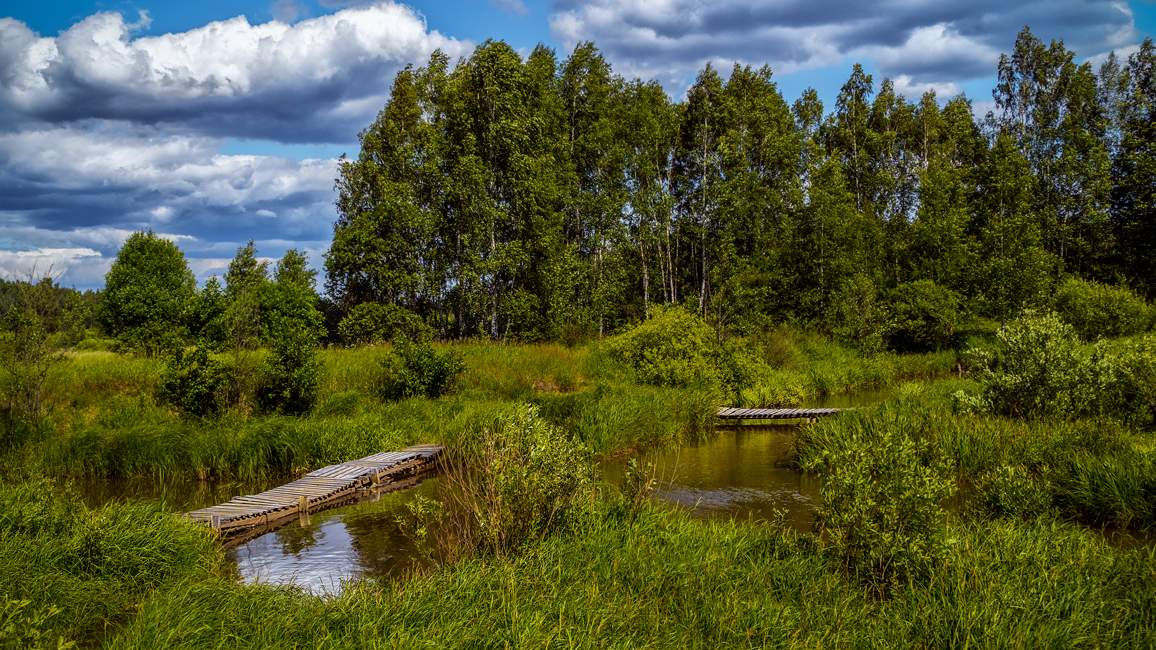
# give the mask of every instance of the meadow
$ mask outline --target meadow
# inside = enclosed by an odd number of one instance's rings
[[[438,398],[381,399],[376,386],[389,345],[323,350],[318,404],[308,416],[264,415],[237,408],[213,418],[186,418],[155,397],[163,362],[104,351],[75,352],[54,371],[46,424],[8,446],[0,511],[0,637],[5,647],[396,647],[411,646],[706,647],[927,646],[1146,647],[1156,643],[1156,548],[1148,536],[1156,524],[1153,433],[1112,414],[1025,418],[967,409],[968,396],[985,395],[985,376],[969,357],[955,352],[867,355],[816,335],[781,329],[744,343],[742,355],[766,361],[743,376],[748,384],[649,384],[614,345],[437,343],[436,349],[461,355],[465,368],[453,392]],[[397,581],[356,583],[337,596],[319,597],[295,588],[240,583],[211,535],[158,504],[126,500],[86,506],[74,487],[42,477],[146,477],[169,480],[285,478],[323,464],[432,439],[446,443],[467,471],[460,500],[414,508],[413,523],[433,530],[430,553],[441,559]],[[758,391],[792,405],[882,388],[884,403],[798,428],[796,466],[822,477],[824,503],[813,531],[799,531],[779,521],[700,520],[647,499],[646,468],[629,470],[620,485],[573,478],[594,475],[598,457],[633,456],[644,448],[695,443],[714,434],[713,409]]]

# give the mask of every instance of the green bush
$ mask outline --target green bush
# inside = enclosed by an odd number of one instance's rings
[[[433,399],[450,391],[465,367],[461,358],[451,350],[440,354],[429,342],[413,342],[404,338],[396,341],[391,354],[383,363],[384,374],[380,387],[380,393],[388,401],[423,396]]]
[[[212,358],[204,347],[197,346],[192,348],[179,350],[169,358],[164,369],[159,390],[159,399],[173,406],[183,414],[195,417],[208,417],[218,415],[226,405],[226,390],[231,381],[230,369]]]
[[[440,520],[440,543],[454,546],[441,552],[452,557],[477,553],[506,553],[531,540],[540,539],[572,521],[587,497],[591,497],[595,474],[591,453],[586,446],[539,416],[537,407],[524,403],[502,419],[482,429],[461,453],[460,464],[445,474],[456,485],[441,508],[432,509],[420,502],[413,506],[428,518]]]
[[[1078,334],[1087,341],[1101,337],[1110,338],[1137,334],[1150,328],[1153,321],[1153,309],[1142,298],[1127,289],[1079,279],[1073,277],[1063,281],[1055,296],[1055,309],[1063,320],[1073,326]]]
[[[703,386],[721,386],[723,382],[720,359],[722,351],[713,328],[701,318],[679,305],[653,309],[651,318],[630,330],[610,339],[605,345],[608,352],[634,369],[639,382],[652,385],[678,387]]]
[[[818,508],[816,523],[831,552],[848,573],[879,595],[886,595],[900,585],[926,579],[946,554],[946,514],[941,504],[954,493],[954,483],[948,479],[948,464],[938,449],[921,435],[918,427],[904,426],[909,420],[855,416],[852,421],[843,423],[845,435],[833,440],[819,453],[805,456],[804,470],[820,470],[823,476],[822,505]]]
[[[961,300],[957,294],[929,280],[900,284],[890,291],[887,297],[890,315],[886,336],[888,346],[897,351],[931,351],[950,347],[955,341],[956,332],[962,319]]]
[[[882,348],[887,316],[885,306],[880,299],[879,291],[874,281],[866,274],[857,274],[844,280],[835,294],[831,299],[826,317],[827,328],[834,337],[868,354],[877,352]]]
[[[997,333],[997,346],[994,354],[981,350],[972,350],[973,367],[979,367],[979,380],[984,387],[980,400],[961,399],[971,407],[1013,417],[1074,416],[1085,412],[1089,404],[1090,375],[1091,369],[1088,359],[1073,328],[1053,313],[1043,314],[1028,312],[1007,325]]]
[[[342,341],[349,345],[376,343],[390,341],[402,337],[417,341],[429,341],[432,337],[433,331],[418,315],[397,305],[367,302],[354,306],[338,325],[338,333]]]
[[[1051,493],[1041,479],[1033,477],[1023,466],[1009,466],[1005,465],[989,472],[980,477],[975,486],[977,504],[982,511],[990,515],[1014,517],[1029,519],[1046,513],[1051,507]]]
[[[1113,342],[1102,341],[1095,346],[1092,357],[1094,387],[1093,412],[1116,417],[1132,427],[1147,429],[1156,428],[1156,335],[1149,335],[1125,341]]]
[[[258,387],[257,401],[263,411],[298,415],[310,412],[317,399],[319,382],[320,364],[316,357],[316,347],[306,336],[286,336],[276,341],[263,367]]]

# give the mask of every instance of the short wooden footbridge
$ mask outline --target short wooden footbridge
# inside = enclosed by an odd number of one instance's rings
[[[445,449],[439,445],[419,445],[399,451],[378,453],[355,460],[317,469],[292,482],[258,494],[238,496],[225,503],[190,512],[186,515],[195,521],[208,525],[224,537],[238,536],[247,537],[250,532],[267,530],[294,517],[301,517],[342,504],[368,492],[412,485],[414,477],[433,468],[437,459]]]
[[[849,409],[831,408],[747,408],[725,407],[718,410],[717,417],[722,420],[740,421],[749,420],[793,420],[797,419],[812,420],[819,418],[838,414]]]

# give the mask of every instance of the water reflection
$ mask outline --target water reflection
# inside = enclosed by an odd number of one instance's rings
[[[441,481],[434,476],[407,490],[375,495],[354,505],[309,515],[308,522],[295,521],[268,534],[255,537],[229,550],[228,554],[245,582],[296,586],[316,594],[338,594],[346,583],[367,577],[390,578],[401,575],[420,561],[411,541],[401,533],[395,521],[408,502],[419,495],[437,499]]]
[[[819,484],[816,478],[799,473],[790,466],[796,427],[792,425],[740,426],[720,429],[713,439],[700,445],[654,450],[643,455],[643,463],[652,463],[657,483],[654,498],[688,509],[694,515],[706,518],[773,519],[777,510],[786,510],[786,520],[800,530],[810,530],[819,496]],[[608,481],[621,481],[623,463],[615,460],[605,466]]]

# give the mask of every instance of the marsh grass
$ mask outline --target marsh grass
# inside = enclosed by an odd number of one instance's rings
[[[139,502],[113,503],[94,509],[83,506],[76,495],[42,480],[0,487],[0,601],[5,602],[15,632],[35,631],[40,643],[55,647],[59,641],[91,645],[130,618],[139,602],[156,589],[192,578],[223,574],[223,557],[207,530],[162,510],[159,506]],[[0,646],[8,647],[8,639],[0,639]]]
[[[1137,434],[1111,420],[1019,420],[1006,417],[956,414],[945,401],[925,398],[897,401],[883,406],[824,420],[801,430],[796,441],[799,466],[818,466],[825,455],[845,446],[847,440],[864,436],[866,431],[881,428],[897,431],[935,447],[951,461],[958,481],[965,488],[988,485],[996,472],[1016,472],[1031,485],[1010,486],[1006,489],[1043,491],[1062,515],[1091,524],[1144,530],[1156,525],[1156,457],[1144,441],[1147,434]],[[967,496],[989,503],[991,515],[1004,509],[992,494],[968,489]]]
[[[887,599],[874,599],[835,571],[813,537],[750,524],[700,521],[646,507],[632,523],[614,515],[614,508],[592,514],[583,529],[538,540],[514,555],[470,559],[397,585],[364,584],[335,599],[320,599],[283,589],[237,585],[220,579],[187,584],[155,594],[110,646],[116,648],[193,647],[404,647],[423,646],[598,647],[952,647],[983,645],[1014,647],[1150,647],[1156,640],[1156,560],[1151,549],[1115,550],[1094,534],[1069,525],[1048,522],[952,524],[947,555],[924,586],[899,588]]]

